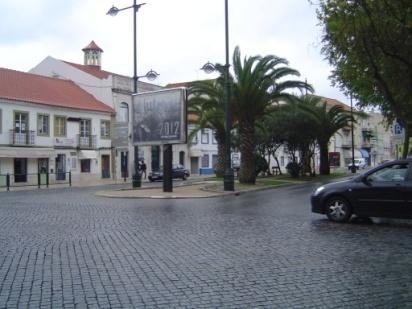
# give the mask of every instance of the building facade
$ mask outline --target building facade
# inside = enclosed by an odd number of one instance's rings
[[[0,68],[0,186],[6,186],[6,175],[9,174],[10,185],[28,185],[38,183],[40,175],[43,181],[46,175],[51,184],[67,181],[70,173],[73,181],[90,181],[111,177],[111,129],[114,110],[96,99],[73,82]]]
[[[89,45],[82,49],[84,56],[84,64],[78,64],[56,59],[52,57],[48,56],[29,72],[46,76],[51,76],[66,80],[70,80],[108,106],[114,109],[116,116],[113,120],[112,125],[112,156],[114,159],[112,170],[113,178],[118,179],[129,178],[133,173],[134,149],[131,138],[132,126],[131,122],[132,110],[133,78],[106,71],[102,69],[102,55],[103,51],[93,40]],[[159,167],[161,163],[161,155],[162,151],[159,146],[147,147],[139,147],[139,153],[138,157],[145,160],[148,167],[148,171]],[[164,88],[153,84],[138,81],[138,92],[156,91]],[[174,157],[176,154],[178,150],[174,150]]]

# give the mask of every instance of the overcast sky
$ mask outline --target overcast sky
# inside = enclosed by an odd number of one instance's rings
[[[105,14],[112,5],[122,8],[133,4],[133,0],[34,0],[0,0],[0,67],[24,71],[28,71],[49,55],[55,58],[77,63],[83,63],[83,54],[82,50],[92,39],[104,50],[102,61],[102,69],[117,73],[132,76],[133,72],[133,13],[131,9],[120,12],[115,18]],[[139,10],[137,17],[138,70],[138,75],[143,75],[152,68],[160,74],[159,79],[153,83],[160,85],[209,78],[200,68],[206,61],[225,63],[224,28],[224,0],[144,0],[148,3]],[[240,47],[242,55],[266,55],[271,54],[288,59],[290,66],[301,72],[301,80],[307,79],[315,88],[318,95],[334,98],[348,104],[349,100],[338,89],[331,86],[328,79],[331,69],[320,53],[321,45],[321,29],[316,18],[315,7],[309,4],[307,0],[229,0],[230,55],[236,45]]]

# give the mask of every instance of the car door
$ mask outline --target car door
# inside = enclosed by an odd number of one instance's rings
[[[412,218],[412,164],[409,164],[408,174],[405,180],[405,183],[403,189],[404,189],[405,197],[405,217],[410,218]]]
[[[359,215],[367,216],[388,217],[401,217],[405,216],[406,196],[405,190],[406,186],[406,180],[408,168],[408,163],[393,163],[395,164],[386,165],[379,169],[374,171],[366,176],[360,184],[354,190],[356,202],[355,212]]]

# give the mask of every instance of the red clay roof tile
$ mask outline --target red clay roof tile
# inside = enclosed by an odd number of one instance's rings
[[[93,41],[95,40],[92,40],[90,44],[89,42],[89,45],[82,49],[82,51],[91,50],[96,50],[102,52],[104,51]]]
[[[99,101],[93,96],[79,87],[72,81],[48,77],[2,68],[0,68],[0,98],[29,102],[51,106],[101,112],[114,113],[114,109]]]
[[[63,61],[63,62],[72,66],[80,70],[96,77],[100,79],[106,79],[111,75],[116,75],[116,74],[102,70],[101,69],[99,66],[88,65],[84,65]]]

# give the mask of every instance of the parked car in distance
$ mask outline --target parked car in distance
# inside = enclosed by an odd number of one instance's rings
[[[354,161],[354,163],[356,170],[363,169],[366,167],[366,160],[363,158],[355,158]],[[350,164],[348,166],[348,170],[351,170],[352,166],[352,162],[350,162]]]
[[[190,172],[181,165],[179,164],[177,165],[173,165],[172,168],[172,178],[175,179],[181,178],[179,179],[185,180],[190,176]],[[148,176],[149,181],[152,182],[159,180],[163,180],[163,167],[159,167],[161,169],[150,172]]]
[[[399,218],[403,219],[408,218],[412,218],[412,159],[389,161],[361,175],[345,181],[341,181],[320,186],[311,194],[311,202],[312,212],[316,213],[325,214],[331,221],[340,222],[347,222],[353,214],[362,217],[378,217]]]

